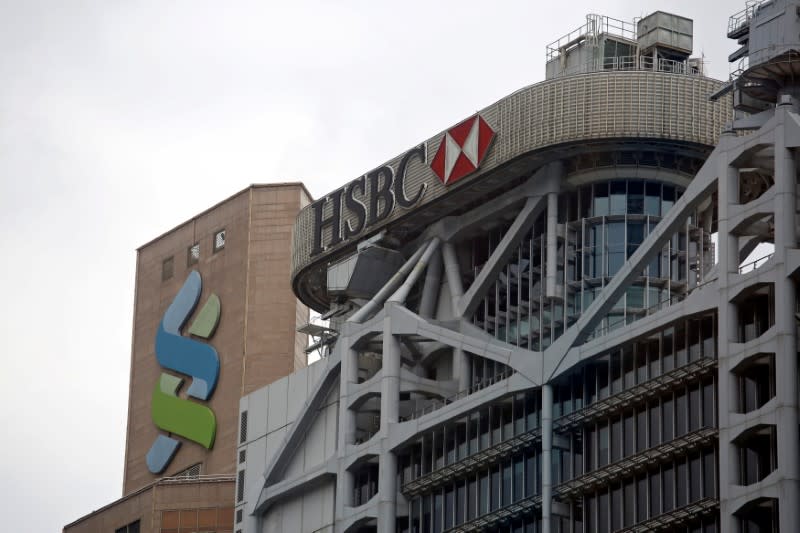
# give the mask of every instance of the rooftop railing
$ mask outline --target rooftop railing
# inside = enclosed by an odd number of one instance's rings
[[[660,58],[656,61],[650,56],[620,56],[602,58],[601,61],[591,61],[565,69],[556,73],[555,77],[561,77],[586,73],[609,71],[652,71],[701,77],[705,76],[702,65],[689,60],[681,61]]]

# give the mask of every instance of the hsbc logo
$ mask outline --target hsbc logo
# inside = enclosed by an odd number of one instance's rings
[[[444,185],[448,186],[476,171],[486,156],[496,133],[480,115],[476,114],[446,131],[433,158],[428,158],[428,142],[422,143],[403,154],[395,164],[385,164],[363,175],[337,190],[310,204],[313,218],[310,258],[359,236],[364,232],[382,226],[394,216],[396,208],[410,210],[429,200],[425,198],[431,178],[426,168],[423,172],[415,171],[414,180],[408,180],[409,169],[416,165],[429,166]]]
[[[449,185],[476,171],[485,157],[492,141],[495,136],[495,132],[480,115],[474,115],[446,131],[438,149],[430,165],[432,169],[444,185]]]

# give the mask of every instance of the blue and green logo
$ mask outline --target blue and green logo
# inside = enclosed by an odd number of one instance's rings
[[[209,344],[196,339],[209,340],[215,333],[220,317],[220,300],[214,293],[210,296],[188,329],[189,337],[182,334],[184,327],[195,310],[202,292],[202,280],[198,271],[192,271],[163,316],[155,338],[155,351],[158,362],[164,369],[187,376],[192,380],[185,396],[204,401],[209,400],[213,394],[219,377],[220,361],[216,350]],[[152,393],[151,413],[153,421],[158,428],[168,433],[158,435],[146,456],[147,467],[154,474],[160,474],[168,466],[182,443],[173,436],[179,436],[211,449],[215,440],[216,428],[216,419],[213,411],[205,405],[177,395],[185,379],[163,371]]]

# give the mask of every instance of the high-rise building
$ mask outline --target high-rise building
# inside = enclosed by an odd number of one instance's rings
[[[307,335],[296,330],[308,321],[308,308],[295,297],[290,287],[292,233],[295,216],[312,199],[301,183],[252,185],[138,249],[133,327],[127,437],[122,498],[64,527],[64,532],[137,532],[232,531],[234,486],[240,420],[238,407],[240,397],[305,366]]]
[[[742,46],[730,59],[744,62],[730,84],[706,78],[701,60],[692,59],[693,21],[660,11],[631,24],[592,14],[583,26],[547,47],[547,80],[511,94],[305,207],[296,221],[292,280],[298,298],[330,320],[328,325],[307,328],[326,355],[320,362],[242,398],[235,532],[606,532],[617,531],[788,532],[797,530],[800,474],[797,347],[798,196],[800,1],[752,2],[731,20],[728,34]]]

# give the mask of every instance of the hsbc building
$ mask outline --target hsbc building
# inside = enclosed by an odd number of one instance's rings
[[[790,87],[799,52],[773,45],[773,56],[753,58],[742,79],[724,83],[705,76],[702,61],[692,58],[692,20],[659,11],[632,24],[591,14],[580,28],[547,47],[547,79],[507,96],[316,200],[299,213],[294,232],[292,286],[297,297],[321,314],[324,322],[305,326],[322,360],[241,399],[235,530],[246,532],[431,532],[791,531],[797,522],[800,470],[794,265],[800,266],[795,225],[796,171],[793,157],[796,108]],[[744,45],[775,18],[770,9],[795,3],[775,0],[749,7],[731,19],[728,35]],[[753,250],[768,250],[751,261]]]

